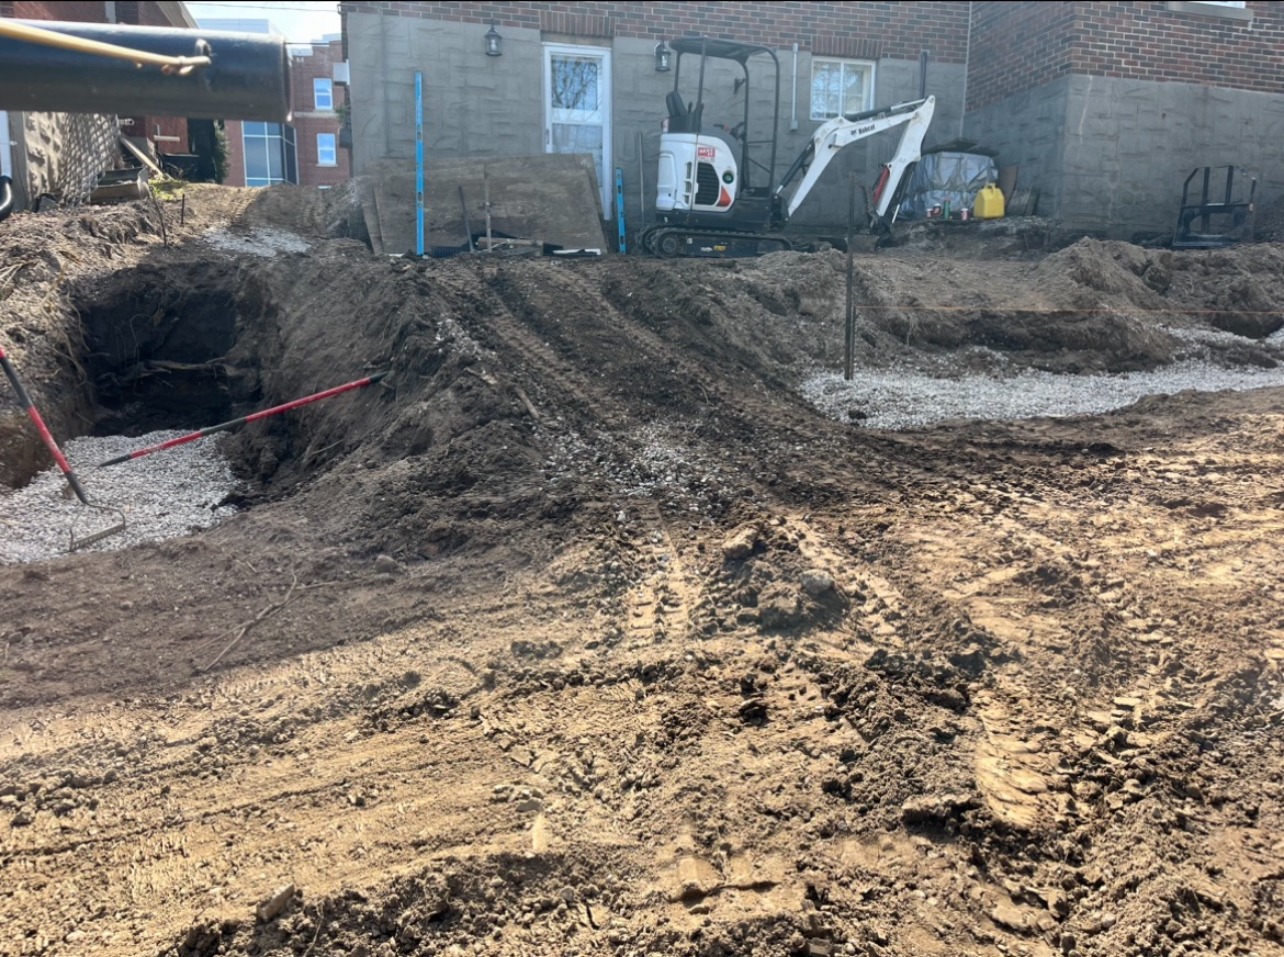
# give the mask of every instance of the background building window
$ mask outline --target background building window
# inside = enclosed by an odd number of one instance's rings
[[[330,133],[319,133],[317,137],[318,166],[337,166],[336,134]]]
[[[333,112],[333,89],[332,80],[327,78],[313,78],[315,111]]]
[[[874,64],[870,62],[812,58],[812,83],[810,116],[811,120],[827,120],[842,114],[849,114],[872,109],[874,86]]]
[[[275,123],[245,122],[243,126],[243,140],[245,159],[246,186],[263,187],[285,182],[298,183],[293,127]]]

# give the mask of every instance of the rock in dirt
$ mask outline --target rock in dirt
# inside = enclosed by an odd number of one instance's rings
[[[959,816],[965,811],[979,807],[978,801],[970,795],[946,793],[915,796],[904,801],[901,807],[902,820],[907,824],[920,824],[945,821]]]
[[[404,571],[404,566],[395,559],[386,554],[379,554],[374,560],[374,569],[377,573],[398,574]]]
[[[548,851],[551,841],[551,829],[544,814],[538,813],[532,824],[530,830],[532,853],[541,854]]]
[[[767,628],[789,628],[799,624],[803,617],[803,606],[801,597],[793,586],[773,585],[764,590],[759,599],[759,612],[762,625]]]
[[[266,923],[281,915],[285,910],[294,896],[296,890],[295,885],[289,884],[278,889],[268,898],[259,904],[256,910],[257,919],[262,923]]]
[[[738,713],[743,721],[750,724],[760,725],[766,722],[768,714],[768,704],[761,698],[752,698],[742,703],[738,709]]]
[[[693,856],[684,856],[677,861],[678,899],[685,899],[706,896],[720,887],[722,882],[717,870],[709,863]]]
[[[800,580],[803,590],[815,599],[835,590],[835,581],[832,575],[822,570],[815,569],[802,572]]]
[[[738,530],[723,542],[722,553],[725,559],[731,561],[742,560],[749,557],[758,546],[760,539],[760,530],[754,526],[748,526]]]
[[[1030,929],[1032,922],[1028,913],[1019,907],[1006,903],[1000,903],[992,909],[989,916],[998,925],[1012,931],[1019,932],[1024,932]]]

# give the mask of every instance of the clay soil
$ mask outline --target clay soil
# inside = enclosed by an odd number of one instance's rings
[[[364,390],[237,433],[223,444],[246,483],[238,517],[206,533],[130,550],[0,568],[0,955],[391,957],[395,955],[1113,955],[1284,954],[1284,390],[1157,397],[1099,417],[956,423],[892,434],[823,418],[798,395],[802,378],[841,362],[844,256],[832,252],[739,262],[409,260],[374,257],[315,193],[191,190],[183,226],[176,203],[146,207],[14,218],[0,227],[0,333],[63,434],[206,424],[202,403],[239,413],[386,368],[390,387]],[[988,259],[913,246],[857,260],[863,362],[961,372],[1002,364],[1069,373],[1157,368],[1199,348],[1215,363],[1270,365],[1284,306],[1284,245],[1179,255],[1087,240],[1055,252],[999,245]],[[21,436],[7,395],[0,416],[9,482],[48,464]],[[304,237],[310,249],[267,256],[210,244],[207,228],[260,243],[266,226]],[[118,354],[123,328],[140,338],[133,354]],[[184,400],[157,403],[159,378]]]

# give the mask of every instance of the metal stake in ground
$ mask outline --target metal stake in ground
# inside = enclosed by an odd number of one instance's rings
[[[155,445],[137,450],[100,463],[96,468],[102,468],[122,463],[154,453],[189,443],[217,433],[225,431],[315,402],[376,383],[388,376],[389,371],[383,371],[365,378],[354,381],[273,407],[255,412],[243,417],[199,430]]]
[[[854,376],[855,325],[854,292],[854,230],[856,207],[857,174],[854,172],[850,174],[848,220],[847,226],[846,301],[844,367],[844,379],[849,382]]]

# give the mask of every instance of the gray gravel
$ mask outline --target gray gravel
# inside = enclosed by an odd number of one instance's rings
[[[228,252],[250,254],[265,258],[275,257],[278,252],[295,253],[307,252],[310,244],[297,235],[286,230],[267,227],[256,227],[241,233],[234,233],[222,228],[215,227],[205,231],[204,238],[208,243],[217,248]]]
[[[982,376],[935,377],[913,368],[856,369],[853,381],[847,382],[838,373],[824,372],[809,377],[801,386],[803,396],[827,416],[849,423],[853,411],[868,416],[858,421],[866,428],[893,430],[919,427],[950,419],[1008,419],[1102,413],[1118,409],[1149,395],[1174,394],[1183,391],[1240,391],[1284,385],[1284,366],[1270,369],[1251,367],[1228,369],[1192,359],[1149,372],[1097,375],[1069,375],[1027,370],[1002,377]]]
[[[215,440],[207,439],[101,470],[93,469],[98,462],[181,435],[180,431],[159,431],[135,438],[118,437],[80,438],[67,442],[63,448],[94,504],[112,506],[123,511],[128,525],[126,531],[88,547],[85,551],[114,551],[142,543],[173,538],[208,528],[236,513],[234,508],[217,504],[239,487]],[[67,553],[74,523],[78,535],[88,534],[112,522],[113,516],[85,508],[72,494],[59,470],[55,467],[40,474],[25,487],[13,491],[0,488],[0,565],[44,561]]]

